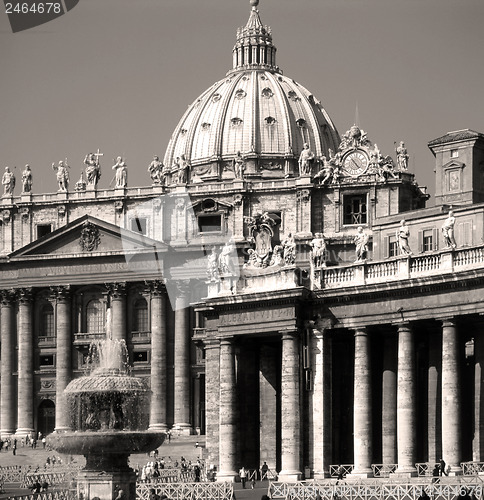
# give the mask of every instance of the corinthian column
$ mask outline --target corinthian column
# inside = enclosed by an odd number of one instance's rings
[[[18,333],[18,426],[16,434],[22,436],[34,432],[33,377],[33,343],[32,320],[32,293],[31,289],[20,289],[18,293],[19,308],[18,315],[18,323],[17,327]]]
[[[220,375],[219,440],[219,455],[220,459],[217,477],[218,481],[234,481],[237,474],[236,453],[236,387],[235,364],[235,357],[233,339],[222,339],[220,342]]]
[[[450,475],[457,475],[461,473],[460,463],[462,459],[461,439],[461,420],[460,416],[461,406],[460,381],[459,350],[459,341],[457,328],[454,320],[444,320],[442,323],[442,445],[443,459],[450,467]]]
[[[190,415],[190,343],[189,320],[189,282],[178,283],[178,290],[175,305],[175,337],[174,360],[174,381],[175,385],[174,402],[174,413],[175,427],[185,434],[191,434]]]
[[[0,351],[1,355],[0,376],[0,403],[1,407],[0,414],[1,425],[0,432],[1,437],[3,437],[14,434],[16,425],[15,393],[15,389],[13,373],[15,371],[14,366],[14,355],[15,347],[13,342],[14,326],[14,294],[3,290],[1,297],[1,319],[0,323],[1,327],[1,337]]]
[[[110,294],[112,318],[112,327],[111,338],[119,340],[126,340],[126,283],[113,283],[107,285]]]
[[[53,290],[56,298],[56,325],[57,329],[56,336],[57,347],[56,362],[56,397],[55,420],[55,431],[64,431],[70,429],[70,413],[66,398],[64,394],[64,390],[70,381],[71,377],[71,359],[72,355],[71,350],[71,303],[69,287],[58,286]]]
[[[416,449],[416,410],[415,349],[413,335],[410,325],[406,323],[398,325],[398,370],[397,393],[397,437],[398,459],[398,467],[395,473],[411,476],[416,475],[416,470],[414,465]]]
[[[281,466],[282,470],[279,474],[279,481],[296,481],[301,478],[300,461],[301,432],[300,421],[300,384],[299,361],[299,338],[296,332],[284,332],[282,335],[282,362],[281,385]]]
[[[363,477],[370,477],[372,473],[371,465],[372,461],[372,408],[371,385],[370,358],[370,348],[367,330],[364,326],[355,330],[354,389],[354,468],[351,474]]]
[[[164,285],[159,281],[155,281],[149,284],[149,288],[151,295],[151,390],[152,392],[150,414],[150,429],[157,430],[167,430],[167,392],[166,394],[167,382],[166,376],[167,368],[167,339],[166,316],[166,291]]]

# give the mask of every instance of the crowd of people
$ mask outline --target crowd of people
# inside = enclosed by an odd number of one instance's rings
[[[184,472],[188,473],[191,472],[195,482],[200,482],[202,477],[202,471],[204,467],[204,463],[199,459],[194,462],[187,460],[183,457],[174,460],[170,457],[161,457],[159,460],[155,452],[154,460],[149,461],[138,470],[139,479],[138,480],[142,482],[148,482],[161,477],[161,470],[167,469],[171,469],[179,471],[183,474]]]

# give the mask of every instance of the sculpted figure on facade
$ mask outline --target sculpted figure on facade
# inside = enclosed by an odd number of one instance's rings
[[[357,233],[354,239],[354,241],[356,248],[356,258],[355,262],[362,262],[366,260],[368,255],[368,245],[369,237],[364,231],[362,226],[357,227]]]
[[[361,129],[356,125],[354,125],[342,136],[341,141],[339,148],[342,151],[346,149],[351,148],[355,149],[361,146],[369,146],[372,144],[369,140],[365,131]]]
[[[97,154],[93,153],[89,153],[89,154],[85,156],[84,162],[86,165],[85,173],[86,171],[87,185],[90,187],[95,188],[101,176],[101,169],[99,161],[99,158],[102,154],[98,152]]]
[[[324,239],[324,235],[321,233],[316,233],[310,244],[311,248],[310,253],[310,258],[314,267],[318,269],[325,266],[325,254],[327,247],[326,243]]]
[[[182,154],[179,159],[178,170],[178,176],[177,183],[181,185],[185,185],[188,183],[189,177],[189,173],[191,166],[190,162],[186,159],[185,154]]]
[[[235,246],[234,246],[232,241],[228,240],[222,248],[219,256],[218,257],[218,272],[223,275],[228,275],[233,276],[235,273],[234,252],[236,252]]]
[[[322,185],[331,183],[334,179],[334,173],[335,169],[333,165],[329,159],[328,161],[325,155],[321,157],[322,166],[321,170],[314,176],[313,181],[319,180]]]
[[[115,170],[115,189],[122,188],[127,188],[127,165],[121,156],[118,156],[115,161],[115,165],[112,166],[112,170]]]
[[[8,166],[6,166],[5,169],[4,173],[2,177],[2,184],[4,188],[4,195],[12,195],[14,190],[15,184],[15,176]]]
[[[282,244],[283,252],[283,258],[285,265],[294,265],[296,260],[296,243],[293,235],[290,232],[287,237],[283,240]]]
[[[214,282],[218,281],[219,279],[218,256],[215,247],[211,247],[211,252],[208,256],[207,261],[207,276],[209,281]]]
[[[70,168],[67,163],[67,159],[65,162],[61,160],[57,166],[52,162],[52,168],[56,173],[56,177],[58,184],[58,191],[67,192],[69,183],[69,175],[68,168]]]
[[[148,168],[148,171],[150,174],[153,185],[165,185],[165,171],[163,163],[159,159],[159,157],[155,155],[153,159]]]
[[[29,163],[25,167],[24,171],[22,173],[22,193],[30,193],[32,190],[32,184],[33,180],[32,173]]]
[[[397,157],[397,166],[400,171],[404,171],[408,170],[408,165],[409,155],[407,154],[407,150],[403,141],[400,141],[400,142],[399,146],[395,149]]]
[[[305,143],[300,155],[298,163],[299,163],[299,170],[301,176],[305,175],[306,176],[311,174],[311,166],[315,156],[311,150],[308,143]]]
[[[442,233],[446,247],[446,248],[450,248],[454,249],[457,247],[454,234],[455,218],[453,211],[449,211],[448,216],[445,220],[442,229]]]
[[[245,165],[245,161],[243,157],[242,156],[240,151],[239,150],[233,160],[233,165],[235,178],[238,179],[243,179],[244,177]]]
[[[402,255],[412,255],[412,252],[410,248],[409,243],[410,231],[407,225],[405,220],[401,220],[399,228],[396,231],[396,238],[398,243],[399,253]]]

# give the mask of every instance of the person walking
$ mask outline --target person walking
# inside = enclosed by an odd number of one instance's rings
[[[241,481],[243,489],[245,489],[246,485],[247,473],[244,467],[243,467],[239,470],[239,474]]]

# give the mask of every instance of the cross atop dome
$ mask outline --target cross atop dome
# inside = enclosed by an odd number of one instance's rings
[[[276,48],[272,42],[272,32],[270,27],[262,24],[257,7],[260,0],[250,0],[251,10],[249,18],[246,26],[237,30],[237,40],[233,50],[233,71],[252,69],[262,69],[281,73],[280,69],[276,66]]]

